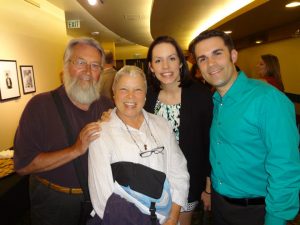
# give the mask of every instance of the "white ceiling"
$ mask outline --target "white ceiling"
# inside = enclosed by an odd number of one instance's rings
[[[289,20],[300,20],[300,7],[293,11],[288,12],[276,11],[278,15],[270,20],[265,15],[272,12],[273,5],[283,5],[289,0],[256,0],[249,4],[245,7],[237,11],[239,4],[250,0],[144,0],[102,0],[103,4],[98,0],[98,4],[93,7],[87,4],[87,0],[47,0],[51,3],[65,11],[66,20],[79,19],[81,25],[80,29],[67,29],[68,34],[75,37],[80,36],[91,36],[91,32],[98,31],[99,35],[93,37],[102,42],[115,42],[116,46],[137,44],[148,47],[152,40],[159,35],[169,35],[175,38],[179,43],[183,49],[187,49],[188,44],[197,33],[210,27],[224,26],[231,23],[236,24],[240,19],[240,13],[253,12],[262,7],[266,6],[260,14],[249,17],[243,19],[244,26],[239,26],[239,29],[233,32],[240,33],[239,38],[245,31],[248,35],[257,32],[255,24],[262,20],[264,24],[269,21],[268,28],[275,27],[280,21],[280,17],[285,13],[293,14]],[[236,8],[226,13],[231,15],[224,19],[220,16],[221,12],[227,11],[230,7]],[[201,25],[203,30],[198,30]],[[259,29],[264,29],[264,27],[259,26]],[[205,22],[209,17],[209,20]]]

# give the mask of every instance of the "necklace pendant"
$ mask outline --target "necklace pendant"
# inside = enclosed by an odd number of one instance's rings
[[[148,145],[144,144],[144,149],[147,150],[147,146]]]

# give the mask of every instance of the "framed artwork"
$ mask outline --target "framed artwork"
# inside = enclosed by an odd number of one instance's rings
[[[29,65],[21,65],[20,67],[22,82],[23,90],[24,94],[32,93],[36,91],[35,81],[34,79],[34,75],[33,66]]]
[[[3,100],[7,100],[16,98],[20,97],[20,93],[18,76],[17,71],[17,64],[16,60],[0,60],[0,99]]]

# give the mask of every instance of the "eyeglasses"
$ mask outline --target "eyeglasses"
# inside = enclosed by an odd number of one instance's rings
[[[89,65],[92,71],[93,71],[97,72],[102,70],[102,66],[97,62],[87,63],[87,61],[81,58],[78,58],[74,60],[70,60],[70,62],[74,65],[75,65],[76,68],[81,69],[86,69],[87,65]]]
[[[164,146],[160,146],[160,147],[153,148],[153,149],[141,152],[140,151],[140,155],[143,159],[144,158],[148,157],[152,155],[152,153],[158,154],[163,152],[164,150]]]

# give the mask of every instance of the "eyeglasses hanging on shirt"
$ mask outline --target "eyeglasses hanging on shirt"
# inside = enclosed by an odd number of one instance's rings
[[[165,146],[159,146],[158,143],[151,130],[147,120],[146,120],[144,116],[144,119],[152,137],[154,141],[158,147],[152,148],[154,149],[147,150],[147,146],[146,144],[142,145],[144,146],[144,151],[142,151],[140,147],[137,143],[137,142],[130,131],[126,123],[119,117],[121,121],[122,121],[126,128],[126,129],[130,136],[133,141],[138,148],[140,152],[139,155],[143,158],[145,158],[151,156],[153,153],[156,154],[162,153],[163,155],[164,147]]]

